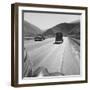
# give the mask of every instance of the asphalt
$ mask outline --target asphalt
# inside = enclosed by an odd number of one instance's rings
[[[81,46],[77,45],[75,45],[77,44],[72,41],[68,39],[70,38],[66,37],[62,38],[64,39],[63,43],[61,44],[54,44],[55,42],[55,38],[52,38],[46,39],[42,41],[40,41],[28,40],[24,42],[24,47],[25,47],[27,52],[30,59],[30,61],[32,64],[32,68],[33,72],[37,71],[39,69],[40,69],[39,71],[43,71],[44,73],[45,69],[49,74],[60,73],[62,75],[79,75],[80,73],[80,50],[79,52],[77,48]]]

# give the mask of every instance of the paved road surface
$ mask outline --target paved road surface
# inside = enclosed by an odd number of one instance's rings
[[[65,75],[79,75],[80,73],[80,57],[79,52],[80,54],[79,46],[74,42],[67,37],[64,37],[64,42],[61,44],[54,44],[55,40],[54,38],[51,38],[41,41],[28,40],[24,42],[24,46],[26,49],[30,58],[30,62],[31,61],[33,65],[32,64],[33,71],[34,71],[41,67],[41,68],[45,68],[49,71],[48,72],[52,73],[59,72]]]

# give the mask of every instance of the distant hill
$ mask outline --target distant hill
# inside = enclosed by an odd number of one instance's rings
[[[62,23],[60,24],[59,24],[47,30],[45,31],[47,32],[42,33],[46,36],[51,36],[49,35],[54,36],[55,36],[56,31],[57,32],[61,32],[65,35],[69,33],[67,32],[71,32],[69,31],[76,25],[69,23]]]
[[[73,38],[80,39],[80,21],[74,23],[75,25],[74,29],[73,27],[72,29],[68,34],[69,36]]]
[[[26,36],[33,37],[38,34],[41,34],[42,32],[39,28],[32,24],[26,21],[24,21],[24,36],[28,37]]]
[[[45,36],[48,36],[48,37],[51,36],[52,37],[55,36],[55,34],[56,32],[62,32],[63,33],[63,35],[67,35],[70,34],[72,30],[73,33],[76,32],[79,30],[80,33],[79,27],[80,28],[80,21],[72,22],[71,23],[62,23],[57,25],[45,31],[43,34],[44,34]],[[78,30],[75,30],[75,28],[78,28]],[[75,31],[73,32],[73,31]],[[74,29],[74,30],[73,30]],[[70,32],[70,33],[69,33]]]

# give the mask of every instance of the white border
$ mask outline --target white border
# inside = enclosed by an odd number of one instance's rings
[[[19,20],[18,27],[19,38],[18,43],[19,48],[18,59],[18,67],[19,65],[18,70],[18,83],[21,84],[27,84],[40,83],[55,82],[61,82],[70,81],[74,81],[85,80],[85,11],[83,10],[66,9],[62,9],[52,8],[54,9],[50,8],[43,8],[37,7],[39,8],[35,7],[27,7],[19,6],[18,9],[18,16]],[[67,12],[71,13],[69,12],[74,13],[82,13],[81,18],[81,34],[82,32],[81,37],[81,49],[80,47],[81,51],[80,55],[82,56],[80,62],[80,69],[81,73],[80,71],[80,76],[75,76],[77,75],[73,76],[64,76],[57,78],[59,77],[54,78],[56,77],[52,78],[35,78],[29,79],[31,78],[26,78],[22,79],[22,10],[28,10],[43,11],[58,12],[65,12],[69,13]]]

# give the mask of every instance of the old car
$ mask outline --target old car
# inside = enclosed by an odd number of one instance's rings
[[[33,39],[36,41],[41,41],[45,40],[45,37],[42,35],[38,35]]]
[[[61,44],[63,41],[63,34],[61,32],[57,32],[55,38],[55,44]]]

